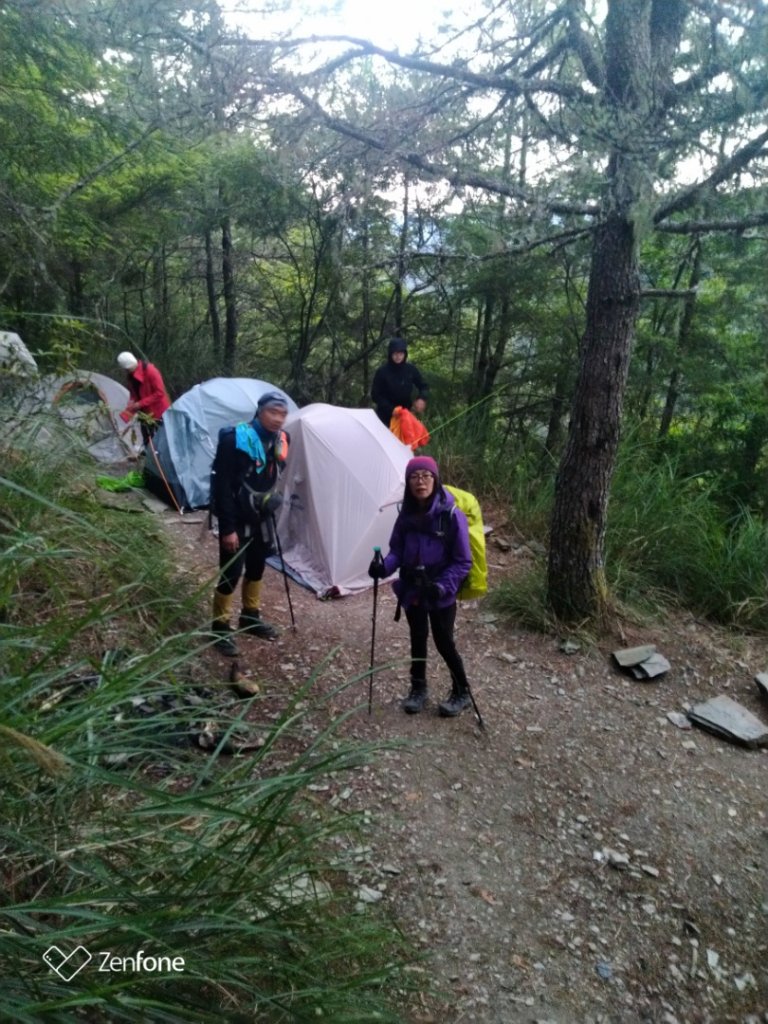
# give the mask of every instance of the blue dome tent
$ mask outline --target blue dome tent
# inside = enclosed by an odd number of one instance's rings
[[[196,385],[175,401],[163,416],[162,422],[146,452],[145,475],[147,485],[154,493],[182,509],[206,508],[210,499],[210,473],[220,429],[252,418],[259,398],[268,391],[276,391],[285,396],[290,413],[299,408],[282,390],[267,382],[248,378],[226,378],[218,377]]]

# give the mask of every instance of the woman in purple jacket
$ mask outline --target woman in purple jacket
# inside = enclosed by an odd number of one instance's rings
[[[470,570],[471,560],[467,520],[455,503],[452,495],[441,486],[438,465],[430,456],[419,456],[411,459],[406,466],[403,504],[390,538],[390,549],[383,561],[374,559],[369,568],[371,578],[385,578],[399,568],[399,578],[393,585],[400,607],[404,608],[410,630],[411,650],[411,689],[402,706],[405,713],[416,714],[424,708],[427,698],[426,663],[428,634],[431,627],[434,644],[449,669],[452,682],[451,694],[437,706],[440,716],[454,717],[472,704],[463,663],[454,642],[457,591]]]

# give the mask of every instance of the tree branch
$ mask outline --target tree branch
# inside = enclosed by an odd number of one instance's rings
[[[695,298],[697,294],[697,288],[691,288],[689,289],[645,289],[640,292],[640,298],[669,298],[688,299]]]
[[[739,171],[745,168],[751,160],[762,152],[768,139],[768,129],[737,151],[708,177],[687,189],[660,207],[656,212],[653,219],[657,226],[669,216],[689,208],[699,201],[706,194],[713,191],[718,185],[727,180]]]
[[[136,149],[152,134],[158,129],[158,125],[153,124],[144,131],[139,137],[129,144],[121,151],[95,167],[89,174],[75,182],[62,192],[50,206],[44,208],[41,212],[51,217],[55,217],[63,204],[74,195],[85,188],[95,180],[120,162],[129,154]]]
[[[330,129],[380,152],[383,152],[433,178],[441,178],[455,187],[476,188],[512,199],[528,206],[539,206],[548,212],[561,215],[594,216],[599,213],[599,206],[595,204],[577,204],[558,201],[543,201],[532,193],[496,179],[472,172],[455,171],[446,166],[429,161],[418,153],[406,151],[391,146],[382,139],[330,114],[315,100],[292,84],[282,81],[272,83],[274,87],[296,98]]]
[[[325,65],[298,77],[296,81],[313,81],[357,58],[367,56],[378,56],[390,64],[410,70],[443,77],[475,87],[494,90],[515,96],[522,96],[534,92],[543,92],[560,96],[572,100],[580,100],[591,103],[595,97],[572,85],[545,79],[515,78],[505,75],[479,73],[459,64],[446,64],[415,56],[403,56],[399,52],[382,48],[365,39],[344,35],[314,35],[306,37],[289,39],[284,42],[248,39],[243,41],[246,45],[296,48],[303,45],[338,42],[351,44],[355,48],[331,60]]]
[[[674,222],[667,224],[658,224],[657,230],[668,233],[679,234],[701,234],[711,232],[730,232],[741,233],[751,228],[757,227],[768,224],[768,210],[736,219],[726,219],[722,220]]]

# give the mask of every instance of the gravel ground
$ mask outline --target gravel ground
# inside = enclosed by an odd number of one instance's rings
[[[433,984],[435,993],[410,1001],[406,1020],[488,1024],[768,1023],[768,802],[765,797],[768,751],[739,747],[698,729],[682,730],[666,716],[724,692],[768,722],[768,708],[753,681],[756,673],[768,670],[768,640],[716,629],[681,613],[649,625],[623,623],[623,633],[567,655],[557,639],[523,631],[495,617],[482,602],[461,608],[456,633],[486,730],[469,711],[456,720],[439,719],[435,706],[448,690],[447,674],[434,652],[430,654],[431,703],[423,715],[405,716],[399,707],[407,676],[407,625],[393,622],[394,598],[384,586],[378,609],[373,714],[367,715],[367,676],[334,699],[337,712],[362,703],[344,727],[349,736],[398,744],[383,751],[375,763],[331,784],[326,797],[366,816],[365,843],[339,850],[362,900],[378,903],[428,956],[412,967]],[[239,668],[262,682],[267,704],[298,686],[325,657],[329,659],[316,685],[325,691],[368,670],[371,645],[371,593],[325,603],[292,584],[291,593],[297,624],[272,643],[244,639]],[[210,577],[216,558],[214,540],[194,518],[162,517],[180,552],[180,568],[198,580]],[[672,670],[654,682],[637,682],[612,666],[611,650],[652,642],[670,661]],[[271,620],[286,628],[291,620],[282,579],[270,570],[265,585]],[[492,547],[491,583],[514,572],[527,550],[498,551]],[[206,670],[225,679],[230,663],[211,653]]]

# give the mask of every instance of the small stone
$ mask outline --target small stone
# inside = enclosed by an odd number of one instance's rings
[[[613,970],[611,964],[605,961],[599,961],[596,965],[596,970],[599,976],[604,980],[610,980],[613,976]]]
[[[683,713],[675,711],[671,711],[666,714],[667,720],[678,728],[682,730],[688,731],[692,729],[692,724],[689,718]]]
[[[629,856],[627,854],[608,848],[606,848],[603,853],[609,865],[617,869],[623,869],[629,866],[630,860]]]
[[[384,895],[381,891],[372,888],[366,885],[361,885],[357,892],[357,898],[359,902],[366,904],[371,904],[376,903],[382,900]]]
[[[756,987],[756,982],[754,976],[751,972],[745,972],[743,975],[734,977],[734,982],[735,986],[739,992],[743,992],[748,987]]]

